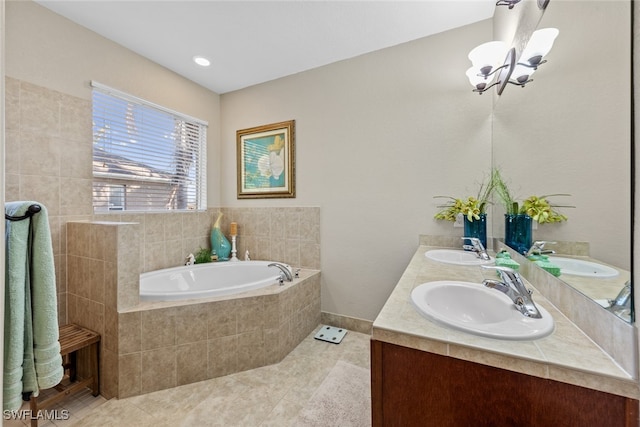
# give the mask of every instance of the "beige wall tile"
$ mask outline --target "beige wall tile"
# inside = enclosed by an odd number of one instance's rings
[[[165,309],[149,310],[141,312],[141,336],[142,350],[149,350],[169,346],[174,346],[176,343],[175,308],[167,308]]]
[[[158,242],[146,243],[145,246],[144,271],[153,271],[165,268],[167,264],[165,260],[166,256],[166,246],[164,241],[160,241]]]
[[[222,337],[232,336],[237,334],[237,306],[238,304],[236,300],[228,300],[209,304],[210,309],[208,311],[208,338],[211,339]]]
[[[118,326],[119,354],[124,354],[138,352],[142,350],[142,335],[141,312],[132,312],[128,313],[120,313],[118,316]]]
[[[59,193],[60,203],[60,215],[90,215],[93,213],[92,200],[92,179],[65,177],[60,177],[60,189]]]
[[[90,252],[90,244],[91,240],[90,233],[90,223],[77,223],[73,222],[71,223],[67,223],[67,250],[69,255],[83,256]]]
[[[150,244],[165,241],[164,232],[164,218],[165,214],[159,214],[145,214],[144,235],[144,240],[145,244]]]
[[[60,170],[60,142],[57,138],[41,132],[32,132],[22,131],[20,135],[20,170],[24,173],[32,175],[47,176],[59,176]]]
[[[286,216],[287,208],[275,208],[271,211],[270,220],[271,238],[282,239],[286,238]]]
[[[20,174],[13,174],[5,173],[5,200],[10,201],[15,201],[20,200]]]
[[[176,348],[172,346],[141,352],[141,358],[143,368],[141,378],[141,393],[147,393],[177,386],[176,375]]]
[[[102,357],[100,361],[100,394],[108,399],[118,396],[119,370],[118,356],[115,352],[105,349],[102,353]]]
[[[64,139],[69,149],[64,151],[73,151],[78,149],[82,152],[87,153],[80,146],[70,144],[71,142],[78,141],[82,143],[82,146],[90,148],[90,153],[92,150],[92,110],[91,101],[82,99],[61,93],[59,110],[60,120],[60,138]],[[85,174],[72,174],[70,176],[91,178],[91,164],[84,165]],[[69,164],[68,167],[72,170],[76,166]],[[77,158],[85,163],[86,157],[82,158]],[[89,171],[89,176],[85,173]]]
[[[177,346],[176,355],[177,385],[182,385],[209,379],[208,360],[208,341],[203,341],[187,344]]]
[[[121,398],[138,395],[142,392],[142,358],[141,353],[130,353],[132,354],[120,355],[118,358],[118,397]]]
[[[119,344],[118,339],[119,335],[118,318],[118,313],[114,308],[106,307],[105,305],[104,312],[104,332],[101,339],[101,344],[102,350],[108,350],[117,354],[118,354]]]
[[[89,298],[92,300],[103,304],[105,300],[105,272],[104,261],[91,259],[89,262],[89,279],[87,283],[89,287]]]
[[[176,344],[184,344],[207,340],[208,316],[207,304],[196,304],[176,307],[175,323],[176,331]]]
[[[24,173],[20,175],[19,188],[19,200],[31,200],[38,201],[46,207],[50,216],[60,215],[60,198],[61,190],[59,177],[38,175],[33,173]]]
[[[280,331],[278,327],[271,329],[267,329],[265,328],[263,332],[264,336],[264,346],[263,350],[264,354],[264,364],[272,364],[277,363],[282,360],[282,358],[286,356],[286,354],[283,349],[283,346],[280,339]]]
[[[243,298],[238,301],[237,312],[237,331],[239,334],[244,332],[258,330],[262,328],[264,323],[264,308],[263,299],[259,297],[254,298]]]
[[[181,240],[183,236],[182,218],[184,214],[180,213],[170,213],[162,215],[164,223],[164,238],[167,240]]]
[[[237,337],[237,344],[238,370],[243,371],[256,368],[264,365],[265,363],[264,340],[263,331],[261,329],[239,334]]]
[[[112,262],[104,262],[105,269],[104,286],[105,290],[104,291],[105,305],[108,307],[117,308],[118,306],[117,298],[118,298],[117,264]]]
[[[209,378],[214,378],[230,374],[238,371],[238,341],[237,336],[224,337],[208,340],[208,358]]]
[[[55,136],[59,136],[59,123],[60,103],[61,97],[60,93],[22,81],[20,87],[20,129],[23,131],[28,131]]]

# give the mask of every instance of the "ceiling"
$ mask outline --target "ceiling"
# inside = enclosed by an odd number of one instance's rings
[[[287,1],[206,1],[161,1],[149,0],[127,1],[101,0],[35,0],[41,5],[187,78],[219,94],[261,83],[473,23],[493,17],[495,0],[349,1],[291,0]],[[196,54],[211,59],[211,65],[205,69],[191,61]]]

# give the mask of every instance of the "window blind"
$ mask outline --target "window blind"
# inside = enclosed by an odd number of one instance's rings
[[[93,125],[93,200],[94,212],[117,211],[150,211],[206,209],[206,122],[187,116],[92,81]]]

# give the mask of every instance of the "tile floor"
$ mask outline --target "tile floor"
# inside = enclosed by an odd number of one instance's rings
[[[337,345],[314,339],[315,330],[284,359],[277,364],[196,383],[128,398],[107,400],[100,396],[94,398],[89,391],[71,397],[49,410],[65,420],[39,420],[38,427],[144,426],[279,426],[293,426],[299,413],[338,360],[370,369],[369,335],[349,331],[341,343]],[[22,427],[29,425],[29,420],[4,420],[3,427]],[[369,420],[363,421],[362,425],[367,425]]]

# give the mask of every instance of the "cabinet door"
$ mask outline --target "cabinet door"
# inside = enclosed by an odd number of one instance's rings
[[[481,426],[616,426],[638,426],[638,401],[581,387],[513,372],[497,368],[371,340],[372,391],[373,426],[436,426],[440,427]]]

